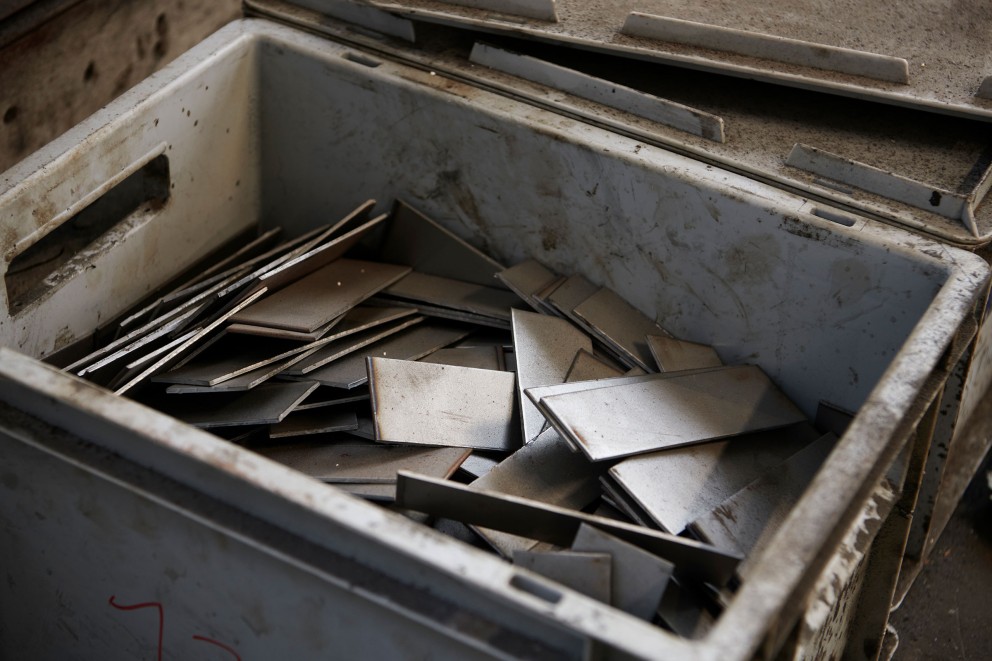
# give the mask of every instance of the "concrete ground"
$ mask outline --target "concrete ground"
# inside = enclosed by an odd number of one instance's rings
[[[899,644],[892,659],[896,661],[938,660],[947,661],[992,659],[992,503],[987,475],[992,466],[991,454],[968,489],[933,552],[900,608],[891,615],[890,625],[898,631]]]

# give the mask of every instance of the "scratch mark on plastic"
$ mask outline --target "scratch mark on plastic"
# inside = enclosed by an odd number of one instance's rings
[[[234,649],[227,645],[213,639],[198,635],[193,635],[192,639],[208,643],[216,646],[228,652],[238,661],[242,661],[240,656]]]

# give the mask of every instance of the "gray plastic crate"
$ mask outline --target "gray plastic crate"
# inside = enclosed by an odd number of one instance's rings
[[[861,587],[874,575],[872,543],[929,440],[925,425],[950,374],[968,354],[985,300],[989,268],[980,258],[895,228],[820,210],[802,197],[356,46],[376,40],[331,24],[321,28],[344,43],[260,19],[231,24],[9,172],[0,181],[1,270],[35,242],[146,164],[167,162],[168,201],[138,208],[16,306],[4,289],[0,306],[0,391],[0,551],[7,579],[0,583],[0,656],[122,658],[155,654],[192,659],[230,647],[244,658],[317,655],[650,657],[727,659],[775,654],[802,655],[844,648],[861,600],[891,592],[896,577],[891,568],[867,597]],[[531,588],[542,579],[181,423],[58,372],[36,360],[79,339],[210,250],[260,220],[297,233],[341,215],[369,196],[406,198],[466,239],[509,263],[531,256],[610,286],[679,335],[716,346],[725,360],[758,363],[811,417],[821,399],[860,413],[713,630],[701,640],[688,641],[564,589]]]

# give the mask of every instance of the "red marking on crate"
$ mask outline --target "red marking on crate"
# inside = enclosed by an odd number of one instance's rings
[[[242,661],[241,658],[237,652],[229,646],[218,641],[199,635],[194,635],[191,637],[195,640],[202,641],[217,646],[233,655],[237,661]]]
[[[115,602],[115,595],[111,595],[108,602],[111,606],[119,610],[126,611],[136,610],[146,608],[155,608],[158,612],[158,623],[157,660],[161,661],[163,653],[164,612],[162,604],[158,602],[146,602],[130,605],[123,605]]]

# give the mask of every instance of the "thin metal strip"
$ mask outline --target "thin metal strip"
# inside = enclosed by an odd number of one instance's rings
[[[190,310],[158,328],[140,337],[129,344],[85,367],[77,372],[77,376],[83,376],[101,369],[131,354],[161,338],[177,331],[181,332],[185,324],[193,319],[198,313],[202,311],[203,307],[198,307]],[[69,367],[65,371],[72,371]],[[94,352],[91,356],[99,352]]]
[[[378,324],[356,329],[356,331],[334,336],[330,342],[323,342],[314,348],[304,359],[297,362],[289,369],[285,370],[286,376],[297,377],[306,377],[309,373],[331,364],[340,359],[359,350],[403,331],[422,322],[424,318],[414,316],[394,321],[388,325]]]
[[[162,302],[167,302],[182,292],[204,281],[222,277],[224,273],[233,268],[248,268],[246,263],[253,258],[252,253],[257,250],[269,251],[265,249],[272,244],[282,231],[282,227],[275,227],[264,232],[239,248],[229,256],[218,261],[205,268],[190,279],[185,281],[181,286],[162,298]]]
[[[239,323],[267,326],[301,332],[311,332],[353,308],[382,289],[389,286],[410,272],[410,268],[352,259],[337,259],[251,306],[235,316],[232,320]]]
[[[216,402],[216,395],[208,395],[197,398],[195,404],[184,398],[183,406],[169,412],[179,419],[191,425],[205,429],[219,427],[243,426],[263,424],[276,424],[282,421],[296,405],[310,394],[318,385],[317,383],[291,383],[269,384],[221,402]]]
[[[299,401],[287,417],[270,427],[269,434],[269,439],[278,439],[354,430],[358,428],[358,420],[354,410],[342,410],[333,409],[329,412],[321,409],[298,412]]]
[[[255,341],[247,336],[231,335],[223,335],[220,340],[211,344],[209,349],[198,355],[195,359],[161,374],[152,377],[152,381],[160,383],[213,386],[241,375],[290,358],[311,350],[308,345],[299,345],[286,348],[286,341],[273,340],[267,341]]]
[[[723,118],[676,102],[529,56],[514,53],[476,42],[471,52],[469,61],[592,101],[716,142],[725,142]]]
[[[741,559],[739,555],[728,553],[695,541],[656,531],[523,498],[478,490],[457,483],[403,471],[398,472],[396,500],[398,506],[551,543],[564,547],[572,544],[581,524],[586,523],[674,563],[678,573],[720,586],[724,585],[732,576]]]
[[[515,293],[506,290],[412,271],[393,283],[383,290],[384,295],[420,302],[464,312],[491,317],[507,321],[510,319],[510,309],[523,302]]]
[[[260,284],[268,287],[271,291],[275,291],[310,274],[343,256],[368,233],[386,220],[387,215],[383,214],[365,222],[374,204],[374,200],[369,200],[333,226],[317,240],[308,245],[309,249],[284,262],[275,268],[269,269],[259,277]],[[363,223],[339,236],[333,236],[355,223]],[[323,244],[324,238],[335,237]]]
[[[303,342],[313,342],[322,338],[343,319],[344,314],[312,332],[306,333],[273,328],[265,326],[257,326],[248,324],[232,323],[226,329],[227,333],[249,335],[274,339],[282,339],[295,340]]]
[[[335,483],[395,484],[398,470],[415,470],[420,473],[442,478],[449,477],[470,454],[470,450],[458,448],[418,448],[387,446],[373,443],[349,442],[329,444],[311,442],[282,445],[257,449],[260,454],[320,480]]]
[[[128,391],[146,378],[168,367],[169,364],[201,340],[205,338],[235,314],[249,306],[266,293],[267,289],[263,287],[238,302],[216,318],[201,331],[134,376],[129,380],[114,390],[115,395],[121,395]]]
[[[555,0],[440,0],[444,3],[484,10],[536,19],[549,22],[558,22]]]
[[[191,330],[149,353],[142,356],[125,365],[123,369],[112,379],[108,383],[106,387],[112,391],[141,370],[143,366],[172,350],[190,339],[201,331],[202,327],[197,327]]]
[[[699,47],[865,77],[889,82],[909,84],[909,64],[902,58],[754,32],[632,11],[626,19],[621,30],[624,34]]]
[[[154,331],[164,325],[169,325],[174,330],[182,328],[184,322],[196,317],[201,312],[217,300],[210,297],[216,293],[219,300],[218,290],[225,286],[226,280],[217,285],[163,314],[155,317],[123,336],[118,337],[108,344],[90,353],[65,367],[64,370],[70,372],[85,367],[102,358],[136,341],[143,336]]]
[[[366,358],[370,356],[379,356],[414,361],[430,353],[462,339],[472,331],[468,329],[438,325],[423,324],[416,327],[380,340],[329,364],[312,371],[301,377],[294,376],[291,378],[313,379],[327,386],[351,389],[368,382]]]
[[[500,319],[431,305],[425,303],[391,298],[383,296],[377,296],[366,301],[367,304],[375,306],[406,307],[425,317],[455,321],[502,330],[510,330],[510,323],[508,319]]]
[[[499,363],[499,350],[494,344],[489,346],[454,348],[446,348],[440,349],[420,359],[420,362],[501,371]]]
[[[206,386],[182,384],[174,384],[167,387],[166,393],[171,395],[178,394],[193,394],[239,392],[253,389],[284,371],[309,354],[307,352],[287,358],[282,361],[260,367],[212,386]]]
[[[381,215],[338,237],[333,236],[355,222],[363,222],[375,204],[375,200],[368,200],[335,224],[286,254],[282,255],[252,272],[221,292],[221,297],[231,291],[254,281],[274,291],[281,288],[293,281],[306,276],[344,254],[368,232],[386,219],[386,215]]]
[[[415,31],[413,22],[359,2],[354,2],[346,0],[294,0],[294,4],[320,13],[327,16],[372,30],[378,33],[395,37],[413,43],[415,39]]]
[[[918,208],[927,210],[948,218],[962,221],[976,238],[980,235],[966,196],[905,177],[807,145],[796,142],[786,161],[787,165]]]
[[[221,280],[231,283],[242,282],[242,278],[251,272],[253,277],[283,262],[298,251],[305,251],[332,231],[328,226],[320,226],[303,235],[282,243],[261,254],[234,265],[210,278],[211,283]],[[150,313],[154,317],[161,316],[157,311],[170,300],[182,298],[193,290],[199,291],[199,285],[194,284],[200,279],[198,277],[186,283],[120,322],[118,332],[131,325]],[[264,266],[252,271],[252,267],[264,262]]]

